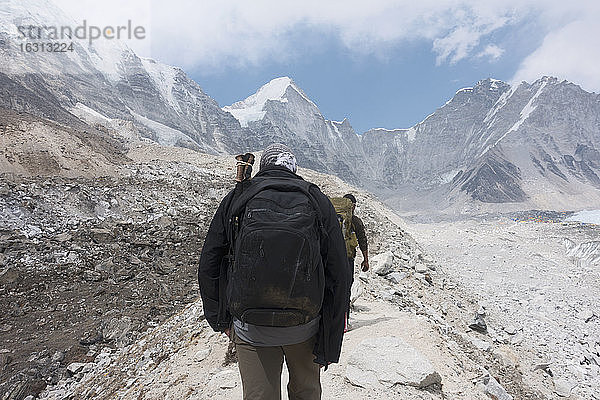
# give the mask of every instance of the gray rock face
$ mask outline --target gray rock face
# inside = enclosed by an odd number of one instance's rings
[[[437,208],[447,206],[444,200],[464,194],[477,203],[534,203],[544,201],[543,207],[553,207],[547,203],[564,204],[564,188],[569,187],[576,191],[597,191],[600,187],[600,128],[598,95],[586,92],[573,84],[546,77],[531,84],[525,82],[514,88],[503,82],[491,79],[480,81],[474,87],[459,90],[453,98],[420,123],[408,129],[372,129],[357,137],[347,120],[340,123],[325,120],[317,108],[289,78],[280,78],[272,81],[246,100],[225,108],[244,120],[243,109],[252,113],[252,120],[246,123],[253,132],[252,142],[257,149],[274,140],[288,141],[298,153],[301,163],[317,170],[332,172],[351,182],[361,184],[374,192],[389,198],[391,203],[414,202],[413,198],[404,196],[405,189],[419,192],[420,197],[434,196]],[[289,82],[287,89],[274,98],[264,101],[257,107],[256,98],[285,79]],[[544,182],[544,189],[557,197],[551,200],[536,186],[528,185],[530,181]],[[400,190],[402,197],[389,194]]]
[[[430,361],[417,350],[399,338],[395,337],[369,338],[361,342],[350,356],[346,372],[346,377],[352,384],[367,388],[389,388],[397,384],[408,385],[422,388],[434,384],[441,383],[441,377],[435,370]]]
[[[481,82],[473,88],[459,90],[451,100],[420,123],[409,129],[386,130],[376,129],[368,131],[363,135],[362,142],[375,170],[379,172],[378,179],[396,187],[406,182],[425,189],[449,181],[457,174],[463,165],[471,162],[479,156],[482,150],[481,142],[486,141],[488,133],[480,131],[488,111],[503,93],[510,89],[506,83],[488,80]]]
[[[491,156],[482,161],[481,165],[475,167],[465,173],[460,175],[458,182],[463,184],[460,187],[461,190],[471,195],[472,198],[483,202],[497,203],[512,202],[521,202],[526,200],[527,196],[519,184],[521,177],[519,170],[516,166],[508,161]]]
[[[332,172],[352,183],[359,184],[362,172],[356,165],[365,159],[359,137],[346,119],[340,122],[326,120],[317,107],[299,87],[288,76],[274,79],[259,89],[256,93],[244,100],[223,108],[239,118],[242,124],[250,128],[252,135],[247,144],[249,148],[262,149],[267,145],[277,141],[286,143],[294,150],[300,165],[323,172]]]
[[[545,77],[531,84],[523,83],[515,87],[490,79],[479,82],[474,88],[461,90],[446,104],[422,122],[411,129],[390,131],[372,130],[363,135],[364,153],[371,155],[376,163],[385,167],[376,178],[391,186],[399,188],[407,186],[425,191],[438,190],[439,199],[465,192],[473,200],[485,203],[517,203],[529,201],[535,204],[544,200],[543,207],[565,207],[564,190],[598,192],[598,150],[600,143],[600,105],[598,95],[586,92],[577,86],[554,78]],[[551,201],[541,188],[555,196]],[[533,181],[545,182],[539,186],[529,184]]]

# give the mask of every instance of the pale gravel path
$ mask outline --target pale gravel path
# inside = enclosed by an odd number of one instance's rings
[[[477,374],[465,371],[463,364],[470,362],[465,358],[457,357],[445,343],[436,330],[424,317],[401,311],[395,306],[389,303],[368,298],[356,302],[364,311],[354,313],[354,323],[356,328],[347,333],[344,339],[342,355],[339,364],[332,364],[326,372],[322,372],[323,399],[351,400],[372,398],[377,399],[443,399],[442,394],[399,385],[393,389],[385,390],[372,390],[354,386],[345,379],[345,374],[348,357],[361,341],[367,338],[390,336],[400,337],[426,355],[443,378],[443,391],[446,398],[472,400],[486,400],[486,396],[475,388],[471,381],[477,378]],[[223,400],[242,398],[241,381],[236,363],[226,367],[221,366],[227,344],[227,340],[224,335],[213,334],[203,321],[203,337],[195,343],[185,347],[162,363],[160,367],[144,376],[140,382],[122,395],[122,399],[200,399]],[[195,354],[206,349],[212,350],[207,359],[200,362],[195,361]],[[282,399],[288,399],[285,387],[287,383],[287,371],[284,370],[282,382]],[[142,386],[147,388],[144,394],[139,393]]]

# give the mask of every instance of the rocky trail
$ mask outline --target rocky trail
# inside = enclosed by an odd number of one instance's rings
[[[357,194],[360,214],[368,230],[373,258],[371,271],[357,275],[353,296],[356,300],[351,322],[352,328],[345,336],[341,361],[324,372],[322,377],[324,398],[331,398],[462,399],[536,399],[549,398],[539,389],[548,383],[540,371],[535,381],[526,379],[519,363],[518,349],[508,343],[497,343],[489,335],[476,332],[468,328],[479,307],[476,298],[462,292],[460,286],[440,272],[440,268],[415,240],[402,229],[402,221],[370,195],[350,187],[337,178],[303,170],[302,175],[320,185],[325,193],[337,196],[350,190]],[[69,362],[62,379],[40,394],[43,399],[201,399],[240,398],[241,386],[236,364],[225,364],[228,339],[223,335],[212,332],[204,319],[200,302],[196,301],[185,307],[175,315],[121,347],[94,346],[86,359]]]
[[[240,398],[241,388],[236,363],[225,363],[228,339],[211,331],[204,319],[195,276],[197,261],[207,226],[220,200],[232,186],[233,163],[230,158],[204,155],[190,150],[156,145],[134,136],[125,140],[127,164],[97,171],[103,177],[73,176],[73,172],[40,174],[41,163],[33,176],[11,170],[0,178],[0,304],[5,311],[0,317],[0,400],[65,399],[211,399]],[[475,281],[452,270],[452,260],[470,265],[475,275],[478,257],[474,251],[468,261],[458,257],[466,243],[448,243],[453,252],[443,253],[444,243],[424,226],[417,229],[369,194],[348,185],[336,177],[302,169],[299,174],[319,185],[326,194],[336,196],[352,191],[358,199],[358,213],[364,221],[369,236],[372,270],[355,276],[352,328],[345,336],[341,361],[322,373],[324,398],[463,399],[544,399],[562,396],[585,399],[589,391],[563,387],[548,371],[559,372],[555,364],[549,367],[547,355],[531,344],[530,330],[515,323],[509,326],[506,316],[521,316],[521,308],[496,308],[493,292],[479,291]],[[574,240],[570,252],[581,259],[578,265],[593,275],[595,258],[587,247]],[[593,330],[582,336],[587,341],[589,366],[584,371],[594,371]],[[58,135],[50,145],[60,148],[66,138]],[[593,314],[586,323],[598,321]]]

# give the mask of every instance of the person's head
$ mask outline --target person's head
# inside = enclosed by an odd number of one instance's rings
[[[263,152],[260,161],[260,171],[269,166],[282,166],[295,173],[297,170],[297,164],[296,157],[288,147],[280,143],[276,143],[268,146]]]
[[[353,204],[353,210],[356,206],[356,203],[357,201],[354,195],[353,195],[349,193],[343,196],[344,198],[348,198]]]

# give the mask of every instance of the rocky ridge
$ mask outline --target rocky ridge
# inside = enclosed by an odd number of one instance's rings
[[[204,167],[178,162],[142,162],[111,166],[112,175],[87,177],[55,176],[53,167],[36,177],[4,173],[0,179],[0,302],[5,313],[0,317],[2,359],[0,391],[3,399],[21,399],[28,395],[35,395],[47,385],[57,382],[66,372],[65,367],[72,361],[85,361],[94,357],[96,346],[121,347],[136,340],[141,333],[163,321],[197,296],[196,267],[203,238],[214,209],[229,188],[233,166],[216,168],[209,156],[202,156]],[[145,156],[152,154],[153,144],[140,142],[146,149]],[[63,171],[72,176],[74,171]],[[132,153],[140,149],[133,146]]]

